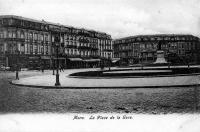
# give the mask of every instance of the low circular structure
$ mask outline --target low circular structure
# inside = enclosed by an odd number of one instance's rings
[[[69,70],[60,73],[60,80],[61,86],[55,86],[55,76],[51,75],[52,74],[35,76],[32,77],[20,78],[20,80],[14,80],[10,83],[20,86],[24,86],[41,88],[50,89],[92,89],[97,88],[97,89],[101,88],[105,89],[110,88],[114,89],[117,88],[152,88],[175,87],[197,86],[200,84],[200,80],[199,76],[200,70],[199,68],[169,68],[171,69],[165,68],[148,68],[144,67],[147,69],[137,69],[139,68],[131,69],[121,69],[107,70],[101,71],[98,69],[78,69],[73,71]]]
[[[89,78],[90,77],[95,78],[93,77],[100,78],[107,78],[105,77],[112,78],[137,78],[154,77],[162,77],[179,76],[185,76],[193,74],[196,75],[200,74],[200,68],[188,68],[184,67],[186,68],[155,68],[137,69],[121,69],[109,70],[93,71],[89,71],[79,72],[73,73],[68,76],[73,77],[81,77],[81,78],[85,77]]]

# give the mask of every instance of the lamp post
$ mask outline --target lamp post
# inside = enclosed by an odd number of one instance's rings
[[[111,55],[110,57],[111,53],[108,53],[109,65],[109,72],[111,69]]]
[[[8,51],[5,51],[5,59],[4,64],[7,68],[8,66]]]
[[[19,56],[19,51],[17,49],[16,53],[17,53],[16,66],[16,80],[19,80],[19,71],[18,73],[19,68],[18,64]]]
[[[59,65],[58,54],[58,50],[60,42],[60,36],[55,36],[55,40],[56,50],[56,81],[55,86],[60,86],[59,77]]]
[[[169,55],[170,55],[169,51],[167,51],[168,62],[168,66],[169,70],[170,68]]]
[[[141,69],[143,69],[143,52],[141,52]]]
[[[55,67],[54,64],[55,66],[53,55],[52,57],[52,63],[53,75],[55,75]]]

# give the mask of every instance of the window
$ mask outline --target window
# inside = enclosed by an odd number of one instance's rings
[[[153,47],[152,46],[151,44],[147,44],[147,47],[148,49]]]
[[[16,32],[14,30],[13,34],[13,38],[16,38]]]
[[[34,40],[37,40],[38,38],[38,36],[35,32],[34,34]]]
[[[26,32],[24,32],[24,35],[25,39],[28,39],[28,33]]]
[[[33,34],[31,33],[29,33],[29,39],[33,39]]]
[[[37,54],[38,52],[38,46],[36,45],[34,45],[34,53]]]
[[[48,54],[48,46],[44,46],[46,47],[46,54]]]
[[[42,53],[41,52],[41,47],[42,46],[38,45],[38,54]]]
[[[7,31],[5,30],[4,29],[3,34],[4,38],[7,38]]]
[[[44,35],[41,35],[40,37],[41,41],[44,41]],[[53,39],[54,41],[54,38]]]
[[[52,42],[54,42],[54,36],[52,36]]]
[[[41,54],[44,54],[44,48],[45,47],[41,46]]]
[[[8,24],[11,25],[13,24],[13,19],[8,19]]]
[[[21,32],[19,31],[17,31],[17,38],[21,38],[20,37]]]
[[[4,32],[0,31],[0,38],[3,38],[3,33]]]
[[[0,53],[3,53],[4,49],[4,46],[1,42],[0,44]]]
[[[12,38],[12,32],[10,30],[8,33],[8,38]]]
[[[20,47],[21,47],[20,51],[24,54],[25,50],[25,47],[23,43],[22,43]]]
[[[33,45],[30,45],[30,52],[32,55],[33,51]]]
[[[45,35],[45,41],[48,41],[48,35]]]
[[[0,23],[1,26],[3,24],[3,20],[1,18]]]
[[[142,43],[140,46],[141,49],[144,49],[145,47],[144,43],[143,45]]]
[[[24,32],[21,32],[21,38],[24,38]]]

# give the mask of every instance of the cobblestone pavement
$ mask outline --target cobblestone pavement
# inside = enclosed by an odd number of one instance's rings
[[[199,112],[198,108],[200,92],[199,91],[199,87],[163,88],[156,88],[122,89],[46,89],[38,88],[22,87],[11,85],[8,81],[12,80],[16,77],[14,72],[0,72],[0,113],[37,112],[43,112],[76,113],[98,113],[102,112],[105,113],[109,112],[124,113],[148,113],[155,114],[178,113],[190,113]],[[19,73],[21,77],[27,77],[37,75],[52,74],[52,71],[46,71],[42,73],[38,71],[23,71]],[[70,70],[65,72],[71,72]]]

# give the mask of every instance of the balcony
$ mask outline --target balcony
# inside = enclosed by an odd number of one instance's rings
[[[97,55],[90,55],[91,58],[99,58],[101,56]]]
[[[67,48],[77,48],[77,46],[75,45],[66,45]]]
[[[25,42],[25,39],[23,38],[0,38],[1,41],[20,41]]]
[[[98,49],[98,47],[91,47],[91,50],[97,51]]]
[[[79,46],[78,49],[82,49],[91,50],[91,47],[85,46]]]
[[[60,43],[62,48],[63,47],[65,46],[63,42]]]
[[[80,38],[79,41],[79,42],[84,43],[89,43],[89,40],[84,38]]]
[[[70,58],[80,58],[81,56],[77,54],[66,54],[64,55]]]
[[[44,41],[44,42],[47,46],[49,42],[48,41]]]
[[[110,52],[114,51],[111,49],[104,49],[104,51]]]

